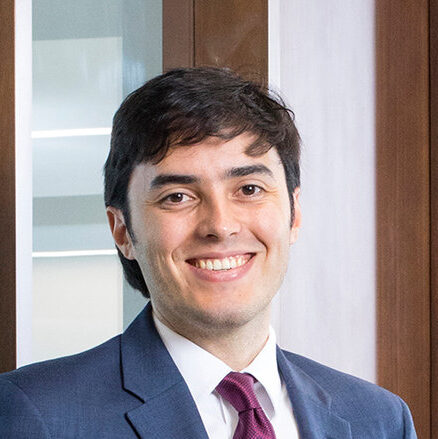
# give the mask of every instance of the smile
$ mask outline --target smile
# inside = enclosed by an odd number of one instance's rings
[[[192,259],[186,262],[196,267],[204,270],[215,271],[224,271],[229,270],[240,267],[244,265],[250,260],[253,254],[247,254],[237,255],[223,258],[221,259]]]

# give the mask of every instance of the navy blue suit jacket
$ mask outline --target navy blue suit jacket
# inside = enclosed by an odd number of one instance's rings
[[[0,439],[124,438],[183,439],[207,439],[207,434],[187,386],[156,331],[149,304],[124,333],[85,353],[32,365],[0,375]],[[402,400],[384,389],[321,365],[303,357],[278,349],[278,365],[290,396],[301,439],[401,439],[416,438],[410,412]]]

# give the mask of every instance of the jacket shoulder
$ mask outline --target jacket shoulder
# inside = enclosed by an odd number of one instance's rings
[[[79,354],[29,365],[0,375],[0,437],[18,439],[31,437],[39,439],[53,437],[71,438],[100,437],[132,437],[133,431],[124,417],[125,412],[139,405],[138,398],[123,390],[123,386],[120,359],[120,335],[94,348]]]
[[[8,381],[24,391],[29,395],[37,394],[42,389],[44,389],[44,394],[49,394],[53,390],[60,391],[60,389],[75,388],[77,392],[82,387],[87,385],[86,382],[98,382],[109,378],[113,379],[116,371],[119,371],[120,343],[120,336],[116,336],[102,344],[89,350],[76,354],[51,360],[44,361],[25,366],[7,373],[0,374],[0,382]]]
[[[392,400],[396,395],[381,387],[368,381],[340,371],[303,356],[290,352],[282,350],[283,353],[290,362],[301,369],[325,389],[333,398],[339,392],[348,394],[353,390],[360,393],[364,392],[369,396],[376,394],[380,396],[385,396]]]
[[[6,408],[15,416],[19,415],[27,419],[29,412],[38,413],[45,420],[49,419],[64,418],[66,413],[90,412],[90,408],[96,412],[95,407],[102,407],[102,401],[111,399],[112,403],[117,404],[126,392],[122,392],[122,381],[120,365],[120,335],[98,346],[82,353],[32,364],[0,375],[0,406],[5,408],[3,415],[7,417]],[[18,406],[19,410],[14,409],[13,401],[22,401]],[[7,423],[11,422],[9,416]]]
[[[286,351],[282,351],[287,360],[300,369],[323,389],[329,396],[331,400],[331,411],[346,420],[350,422],[354,433],[358,425],[368,430],[381,429],[380,431],[388,431],[397,428],[401,435],[396,437],[414,439],[416,436],[411,414],[405,402],[398,396],[375,384],[324,365],[308,358]]]

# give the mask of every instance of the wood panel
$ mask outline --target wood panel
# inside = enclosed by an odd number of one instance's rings
[[[266,81],[268,76],[268,0],[262,0],[214,0],[210,1],[200,0],[195,0],[194,30],[195,34],[195,66],[214,66],[229,67],[238,72],[243,76],[252,79]]]
[[[431,138],[430,148],[431,156],[431,226],[431,334],[431,438],[438,438],[438,0],[430,0],[430,5],[429,9],[430,17],[430,119],[431,126],[430,128]]]
[[[428,0],[376,0],[376,90],[377,230],[377,317],[378,383],[400,395],[411,407],[419,438],[430,438],[430,249],[429,151]]]
[[[15,111],[14,94],[14,0],[1,0],[0,5],[0,57],[1,61],[0,72],[0,100],[2,108],[0,115],[0,149],[1,153],[0,168],[0,228],[2,239],[0,250],[0,368],[0,373],[16,367],[16,298],[15,293],[16,289],[15,272],[15,120],[14,115]]]
[[[194,0],[163,0],[163,72],[176,67],[193,67],[194,63]]]

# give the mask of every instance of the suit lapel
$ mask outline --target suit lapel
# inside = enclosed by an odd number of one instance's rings
[[[143,405],[136,409],[129,411],[127,416],[139,436],[143,438],[165,439],[198,438],[208,438],[200,417],[192,398],[184,382],[180,382],[158,394],[147,399]]]
[[[179,439],[186,436],[195,439],[209,439],[193,399],[186,384],[160,338],[153,323],[150,303],[138,316],[121,337],[121,361],[123,385],[125,390],[137,396],[143,403],[138,407],[129,411],[126,415],[134,429],[141,438],[150,439]],[[278,347],[277,352],[278,365],[288,390],[300,434],[300,439],[351,439],[350,424],[330,411],[331,398],[325,390],[300,368],[288,360]]]
[[[173,439],[184,437],[204,439],[209,439],[193,399],[186,384],[160,338],[153,323],[150,303],[122,335],[121,349],[122,376],[124,389],[140,398],[143,404],[127,413],[127,417],[140,438]]]
[[[300,439],[351,439],[350,423],[336,415],[330,410],[331,402],[331,396],[315,381],[300,368],[289,361],[285,356],[281,349],[277,347],[277,359],[280,372],[285,382],[292,405],[300,435]]]

